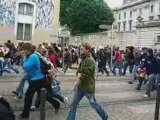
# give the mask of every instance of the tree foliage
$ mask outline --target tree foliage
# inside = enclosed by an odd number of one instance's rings
[[[60,17],[60,21],[61,25],[65,25],[65,24],[71,29],[71,33],[73,34],[86,33],[91,33],[100,31],[99,26],[99,25],[104,24],[105,24],[109,25],[113,23],[114,19],[113,12],[103,0],[61,0]]]

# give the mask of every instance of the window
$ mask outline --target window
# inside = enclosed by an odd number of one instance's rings
[[[33,5],[25,3],[20,3],[19,6],[19,14],[28,15],[33,15],[33,7],[34,9]]]
[[[151,11],[149,12],[153,13],[154,11],[154,5],[151,5]]]
[[[130,20],[129,23],[129,29],[131,32],[132,28],[132,20]]]
[[[26,14],[29,15],[33,15],[33,5],[27,4],[26,5]]]
[[[26,24],[18,23],[17,32],[17,40],[31,40],[32,36],[31,38],[32,34],[32,25],[30,24]]]
[[[19,6],[19,14],[25,14],[25,4],[24,3],[20,3]]]
[[[160,43],[160,35],[158,35],[157,38],[157,42]]]
[[[130,18],[132,18],[132,11],[130,11]]]
[[[24,40],[31,40],[32,29],[32,25],[30,24],[24,24],[25,26],[24,36]]]
[[[121,29],[121,23],[119,21],[118,26],[118,31],[122,30]]]
[[[17,40],[23,40],[23,24],[19,23],[18,22],[17,33]]]
[[[123,22],[123,31],[126,31],[126,22],[127,21]]]
[[[121,14],[119,14],[119,21],[121,18]]]
[[[126,18],[126,11],[124,14],[124,18]]]

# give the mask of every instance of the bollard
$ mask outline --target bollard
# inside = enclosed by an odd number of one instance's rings
[[[46,93],[47,93],[45,88],[43,88],[41,89],[40,100],[40,120],[45,120],[45,107],[46,97]]]
[[[159,110],[160,96],[160,83],[158,83],[157,90],[156,104],[155,111],[155,115],[154,120],[159,120]]]

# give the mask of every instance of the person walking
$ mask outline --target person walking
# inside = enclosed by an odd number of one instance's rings
[[[125,57],[127,62],[124,66],[123,73],[122,75],[126,75],[126,71],[128,66],[129,66],[129,70],[130,74],[132,73],[135,62],[134,64],[134,52],[133,54],[134,47],[130,46],[131,47],[126,47],[126,53]]]
[[[148,56],[144,63],[144,66],[143,64],[142,68],[146,68],[146,71],[148,76],[147,78],[148,82],[146,90],[146,94],[143,96],[146,98],[150,97],[150,92],[154,90],[156,87],[156,76],[159,70],[159,65],[157,60],[154,56],[153,51],[152,49],[148,49],[148,53],[147,54]]]
[[[76,74],[79,78],[79,80],[76,86],[75,85],[73,100],[71,104],[70,110],[67,117],[67,120],[75,120],[77,107],[79,103],[84,96],[88,99],[91,105],[96,111],[102,119],[102,120],[106,120],[108,119],[108,115],[107,114],[97,102],[95,96],[95,61],[91,55],[91,45],[88,43],[84,43],[81,48],[81,58],[82,60],[80,64]]]
[[[64,56],[64,62],[63,71],[65,74],[68,68],[71,68],[72,64],[72,56],[68,48],[66,48],[64,54],[63,52]]]
[[[122,74],[122,55],[120,51],[119,52],[119,47],[115,48],[115,61],[113,67],[113,71],[112,72],[115,76],[116,74],[116,68],[120,69],[119,70],[119,76],[123,75]]]
[[[45,74],[43,72],[41,65],[40,59],[38,55],[34,52],[33,51],[33,47],[30,43],[26,43],[24,46],[25,56],[27,56],[23,58],[23,67],[25,71],[29,75],[30,81],[29,86],[25,95],[24,106],[23,112],[18,116],[18,120],[19,119],[29,118],[30,107],[31,107],[33,97],[35,93],[36,92],[37,92],[39,97],[40,97],[40,91],[41,89],[46,87],[45,84]],[[58,110],[60,106],[59,102],[53,99],[52,100],[52,96],[53,95],[49,94],[51,92],[47,90],[47,101],[48,101],[52,104],[55,109],[55,112],[58,111]]]

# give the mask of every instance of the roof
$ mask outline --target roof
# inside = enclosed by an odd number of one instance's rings
[[[134,1],[130,3],[126,4],[123,5],[114,9],[114,11],[117,11],[125,9],[131,7],[145,3],[151,1],[149,0],[136,0],[138,1]]]

